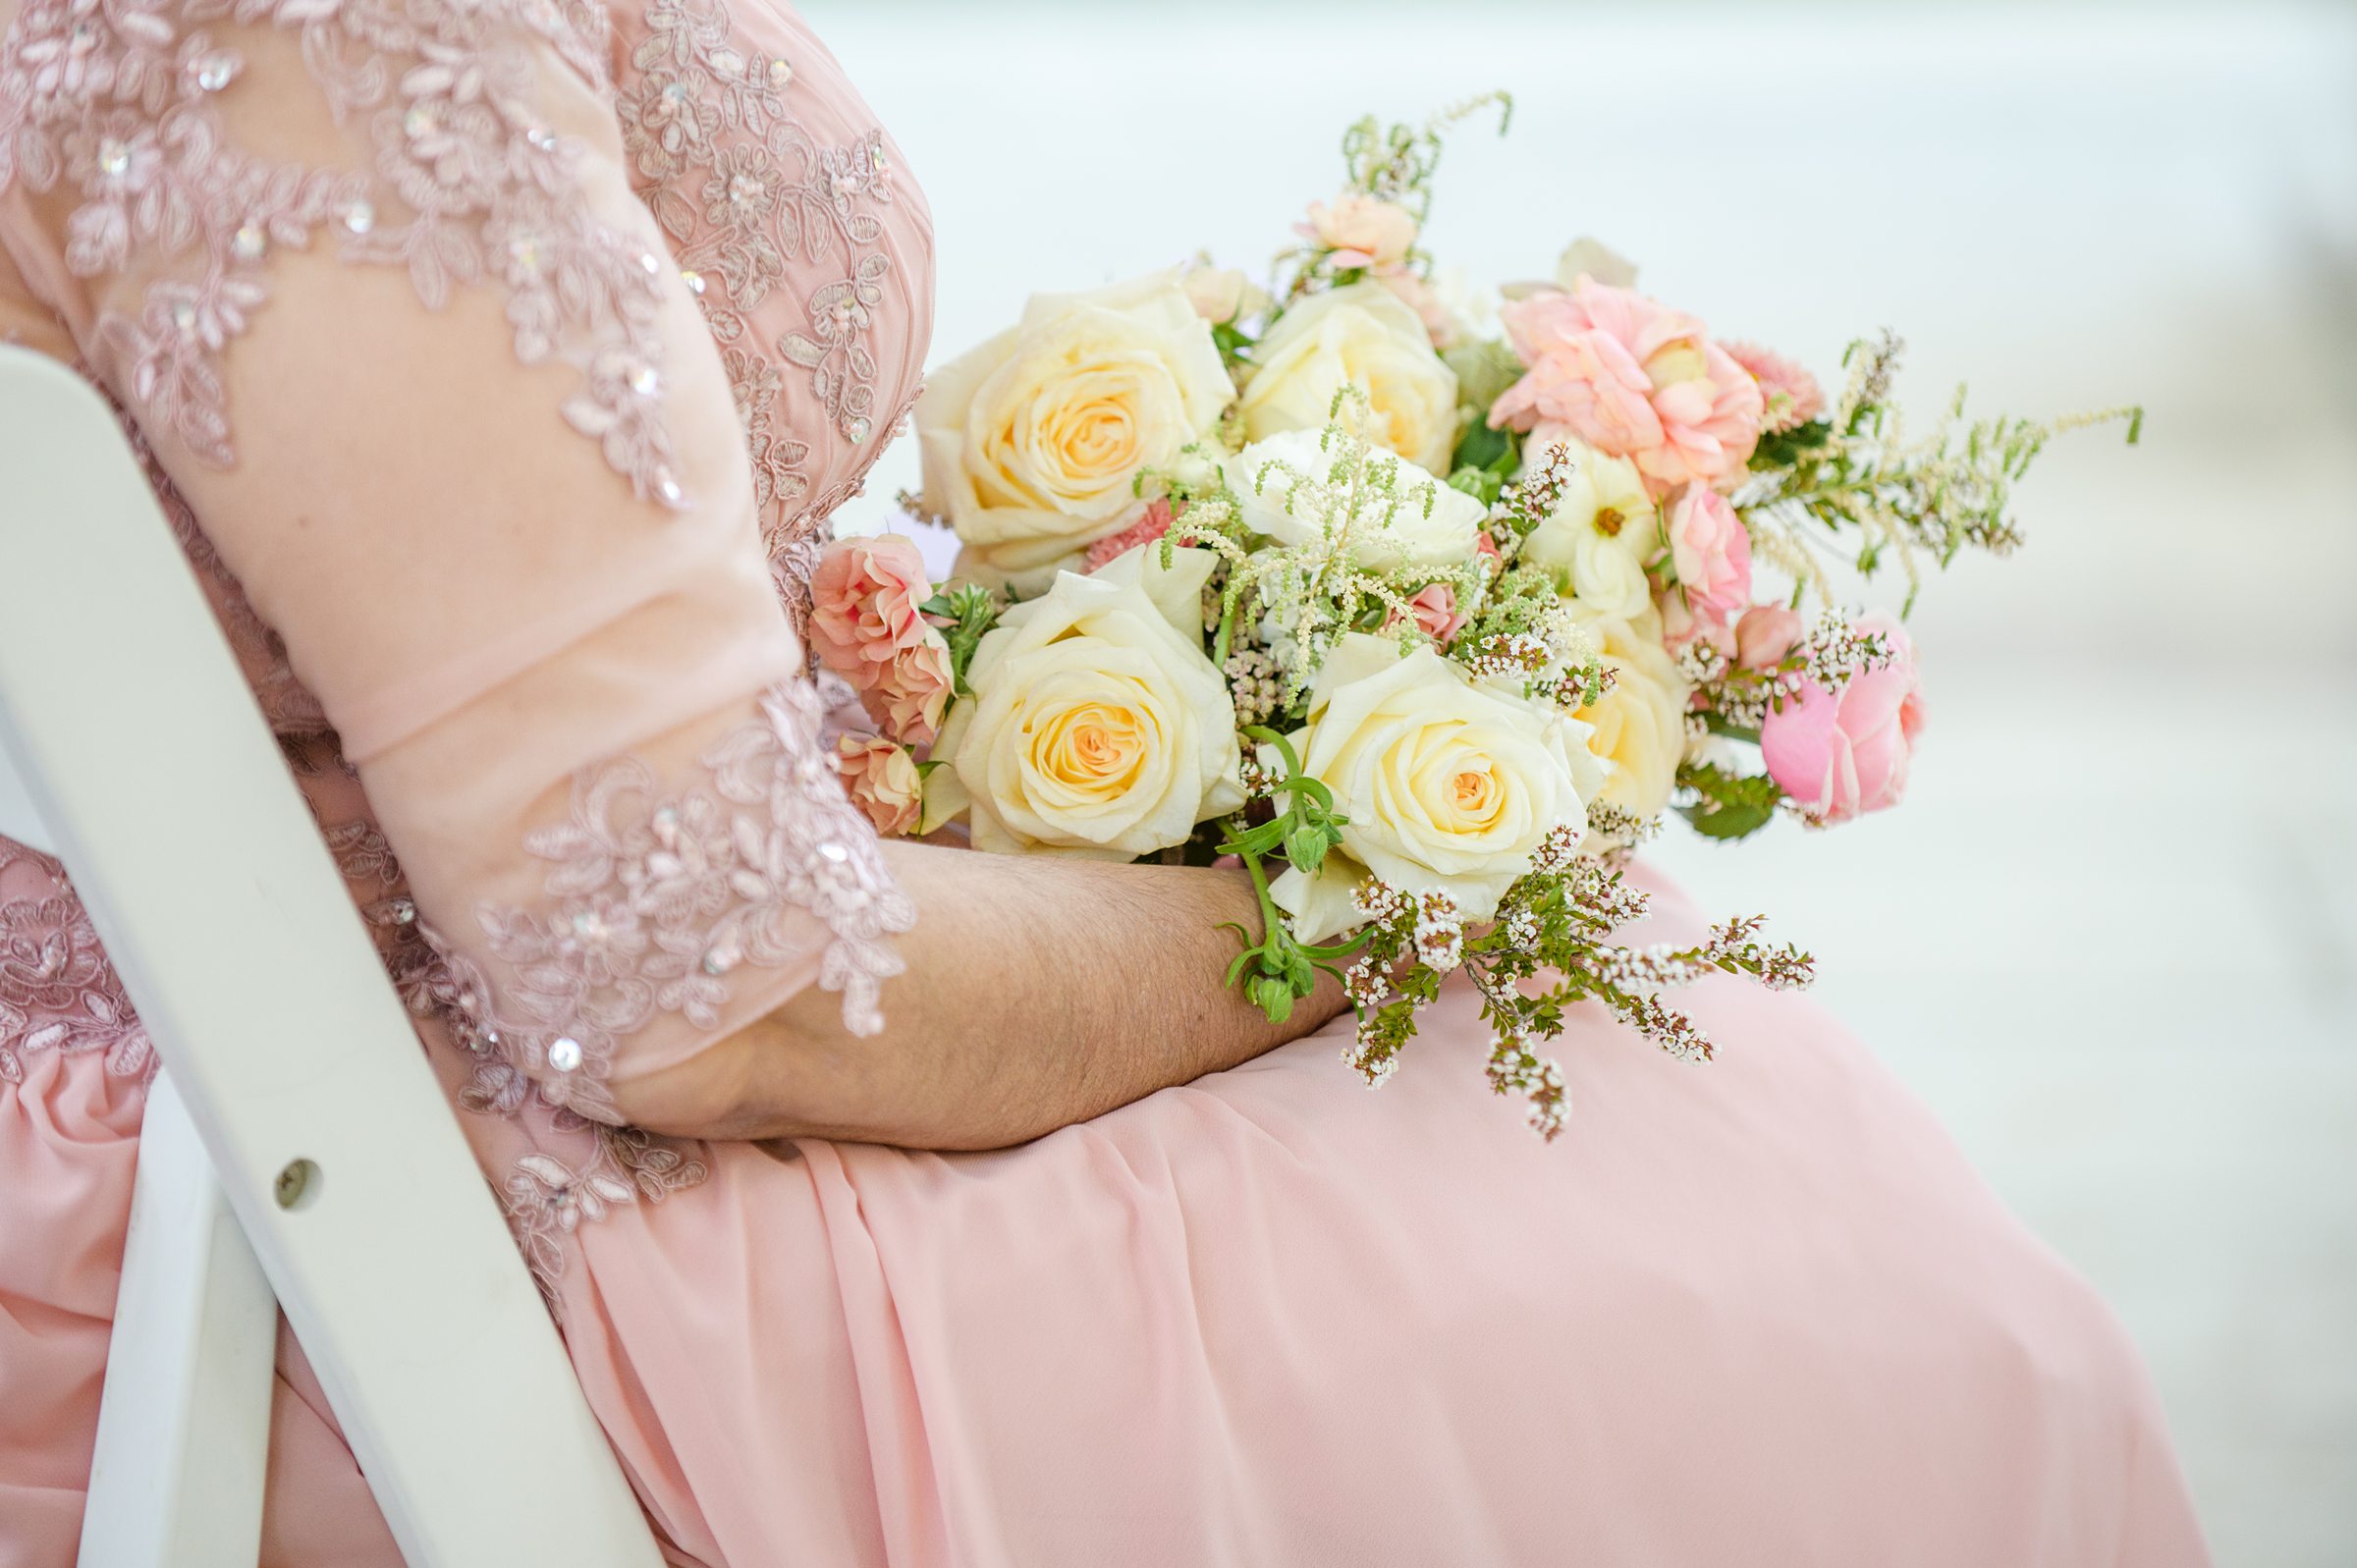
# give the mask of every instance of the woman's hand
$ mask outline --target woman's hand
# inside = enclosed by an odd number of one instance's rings
[[[1331,976],[1279,1026],[1222,983],[1237,945],[1224,921],[1257,932],[1260,907],[1242,871],[996,855],[890,839],[885,854],[919,909],[917,931],[900,945],[909,970],[885,988],[885,1032],[860,1040],[844,1030],[837,997],[814,987],[689,1061],[613,1087],[616,1106],[631,1122],[663,1134],[723,1138],[818,1137],[943,1149],[983,1149],[1018,1143],[1251,1057],[1320,1027],[1345,1006]]]

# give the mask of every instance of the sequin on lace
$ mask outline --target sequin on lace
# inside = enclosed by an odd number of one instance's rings
[[[739,969],[784,966],[806,953],[797,917],[814,913],[833,934],[821,957],[819,984],[842,995],[846,1027],[862,1036],[880,1029],[879,983],[903,967],[885,939],[913,925],[913,906],[885,871],[873,833],[844,794],[816,739],[823,717],[814,688],[796,681],[764,694],[762,719],[737,728],[700,757],[709,781],[664,794],[646,764],[626,755],[576,775],[567,819],[528,835],[525,849],[547,865],[545,906],[477,908],[483,944],[501,970],[496,983],[439,933],[424,932],[447,962],[458,1007],[476,1028],[476,1069],[466,1094],[470,1108],[510,1110],[531,1093],[592,1121],[617,1121],[606,1082],[619,1042],[662,1016],[675,1016],[696,1029],[718,1029]]]
[[[0,882],[32,887],[30,895],[0,899],[0,1082],[19,1084],[25,1080],[27,1058],[38,1053],[104,1053],[109,1073],[145,1079],[156,1065],[150,1043],[101,946],[93,925],[55,859],[0,838]]]
[[[684,504],[661,415],[657,317],[665,261],[640,242],[593,217],[571,172],[579,148],[535,118],[531,38],[547,42],[602,88],[603,11],[533,0],[27,0],[0,48],[0,191],[19,182],[39,193],[69,183],[81,200],[67,223],[66,266],[82,278],[123,270],[137,248],[167,263],[144,289],[137,315],[108,314],[98,328],[130,394],[204,460],[226,466],[235,457],[219,356],[268,297],[267,261],[274,250],[330,240],[345,260],[404,267],[422,302],[438,309],[462,284],[504,282],[517,353],[527,364],[563,357],[580,366],[584,381],[561,411],[645,498]],[[373,171],[273,164],[232,144],[220,109],[245,71],[241,54],[212,40],[205,25],[269,25],[300,34],[302,58],[340,125],[365,118],[375,149]]]

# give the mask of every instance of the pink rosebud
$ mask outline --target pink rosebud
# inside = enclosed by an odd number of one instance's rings
[[[1796,613],[1781,605],[1761,604],[1748,608],[1734,624],[1735,659],[1742,668],[1754,671],[1771,670],[1780,665],[1801,634],[1804,624]]]
[[[1699,638],[1731,660],[1736,652],[1735,636],[1730,624],[1714,615],[1697,616],[1679,594],[1673,591],[1662,596],[1659,604],[1665,646],[1674,653]]]
[[[1415,623],[1424,632],[1445,648],[1454,637],[1466,619],[1458,610],[1455,586],[1448,582],[1433,582],[1422,588],[1408,600]],[[1395,609],[1387,620],[1386,630],[1398,629],[1401,617]]]
[[[1414,215],[1396,203],[1356,193],[1343,193],[1331,203],[1312,203],[1305,223],[1296,226],[1296,232],[1329,250],[1336,266],[1386,272],[1398,270],[1416,242],[1418,227]]]
[[[839,738],[834,761],[837,772],[851,801],[866,815],[878,833],[888,837],[905,835],[915,827],[921,815],[921,774],[907,749],[884,737],[848,733]]]
[[[948,645],[937,630],[927,626],[925,640],[901,652],[890,665],[879,667],[869,682],[858,687],[863,707],[887,736],[907,746],[927,746],[936,737],[954,688],[954,676]]]
[[[1486,527],[1476,535],[1475,546],[1476,554],[1492,561],[1499,561],[1503,559],[1498,544]]]
[[[1727,344],[1726,351],[1759,383],[1764,402],[1763,429],[1773,433],[1792,429],[1817,417],[1825,407],[1823,390],[1813,375],[1804,367],[1769,350],[1748,344]]]
[[[1668,523],[1674,567],[1687,608],[1700,620],[1723,624],[1749,603],[1751,584],[1751,552],[1747,531],[1731,505],[1720,493],[1698,484],[1689,484],[1671,509]]]
[[[1093,574],[1114,560],[1140,546],[1161,540],[1182,509],[1175,507],[1167,498],[1157,498],[1145,506],[1135,521],[1115,534],[1099,539],[1090,545],[1084,559],[1083,574]]]
[[[1455,346],[1463,336],[1462,324],[1426,281],[1413,273],[1402,270],[1382,275],[1380,281],[1385,288],[1415,311],[1436,351],[1446,351]]]
[[[1859,631],[1882,631],[1895,654],[1891,664],[1852,677],[1836,695],[1814,682],[1804,682],[1768,713],[1762,726],[1761,748],[1770,777],[1817,823],[1834,824],[1897,804],[1903,795],[1913,753],[1924,724],[1924,704],[1911,642],[1893,618],[1879,612],[1856,622]]]
[[[1249,282],[1241,271],[1199,266],[1187,272],[1182,280],[1182,287],[1192,307],[1204,320],[1217,324],[1227,323],[1261,313],[1271,302],[1266,293]]]
[[[1630,458],[1656,497],[1688,482],[1728,483],[1743,474],[1760,435],[1765,406],[1759,381],[1707,336],[1701,322],[1625,289],[1612,288],[1583,275],[1570,293],[1548,291],[1513,300],[1500,314],[1525,374],[1492,404],[1489,424],[1527,430],[1544,422],[1563,425],[1606,455]]]
[[[899,535],[838,538],[828,545],[811,578],[812,611],[808,626],[813,647],[821,662],[862,687],[872,682],[876,671],[925,641],[930,629],[919,608],[932,592],[916,543]]]

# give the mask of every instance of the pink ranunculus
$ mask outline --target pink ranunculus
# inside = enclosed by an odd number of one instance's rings
[[[1746,609],[1734,624],[1735,660],[1742,668],[1754,671],[1771,670],[1780,665],[1801,634],[1804,624],[1796,613],[1783,605],[1760,604]]]
[[[811,578],[812,609],[808,632],[819,660],[862,689],[873,682],[883,669],[925,641],[931,630],[919,608],[932,592],[918,548],[911,539],[889,535],[838,538],[828,545]]]
[[[1526,373],[1495,401],[1488,417],[1493,427],[1561,423],[1607,455],[1629,458],[1657,497],[1688,482],[1711,484],[1732,481],[1744,471],[1760,435],[1765,403],[1757,380],[1709,338],[1699,321],[1628,290],[1609,287],[1583,275],[1571,293],[1544,292],[1511,302],[1501,317]]]
[[[1822,386],[1806,368],[1770,350],[1751,344],[1727,344],[1727,353],[1754,377],[1762,391],[1764,403],[1763,429],[1777,433],[1799,426],[1817,417],[1826,407]]]
[[[1142,545],[1161,540],[1182,509],[1164,498],[1158,498],[1144,506],[1134,522],[1115,533],[1092,543],[1087,550],[1083,565],[1083,574],[1093,574],[1114,560]]]
[[[848,733],[838,738],[835,769],[852,802],[866,815],[879,834],[889,837],[911,833],[921,816],[921,774],[906,748],[881,736]]]
[[[1836,695],[1814,682],[1804,682],[1766,715],[1761,735],[1763,757],[1772,780],[1817,824],[1834,824],[1897,804],[1903,795],[1913,752],[1924,724],[1924,704],[1911,642],[1894,618],[1879,612],[1858,621],[1858,629],[1880,631],[1890,640],[1895,656],[1891,664],[1851,678]]]
[[[1312,203],[1305,222],[1295,226],[1297,233],[1330,250],[1337,267],[1365,269],[1381,273],[1396,271],[1402,266],[1417,238],[1418,226],[1414,215],[1395,202],[1347,191],[1329,203]]]
[[[879,668],[872,679],[858,688],[862,705],[887,736],[911,748],[929,745],[938,733],[955,686],[949,648],[939,632],[928,626],[925,640],[901,652],[891,664]]]
[[[1448,582],[1433,582],[1422,588],[1407,600],[1417,627],[1445,648],[1462,627],[1466,618],[1458,609],[1455,586]],[[1401,618],[1396,609],[1388,619],[1386,630],[1397,629]]]
[[[1727,499],[1704,485],[1689,484],[1671,508],[1668,520],[1672,560],[1686,606],[1698,620],[1725,624],[1749,603],[1752,575],[1748,532]]]

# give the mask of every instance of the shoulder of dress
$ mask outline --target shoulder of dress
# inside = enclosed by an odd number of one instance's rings
[[[536,49],[552,49],[592,91],[610,93],[609,14],[584,0],[25,0],[0,42],[0,188],[63,194],[59,242],[66,273],[84,279],[125,272],[137,257],[151,275],[131,305],[100,315],[94,345],[119,390],[211,464],[235,460],[220,355],[269,298],[269,258],[283,249],[330,245],[340,260],[405,271],[424,306],[439,307],[460,287],[485,283],[506,290],[518,356],[526,363],[568,359],[582,375],[561,411],[642,495],[675,507],[683,501],[661,416],[657,321],[667,264],[646,237],[593,215],[575,169],[585,147],[551,128]],[[301,89],[317,93],[344,134],[307,160],[266,155],[239,144],[240,95],[287,90],[288,82],[253,81],[246,48],[257,28],[297,35]]]

